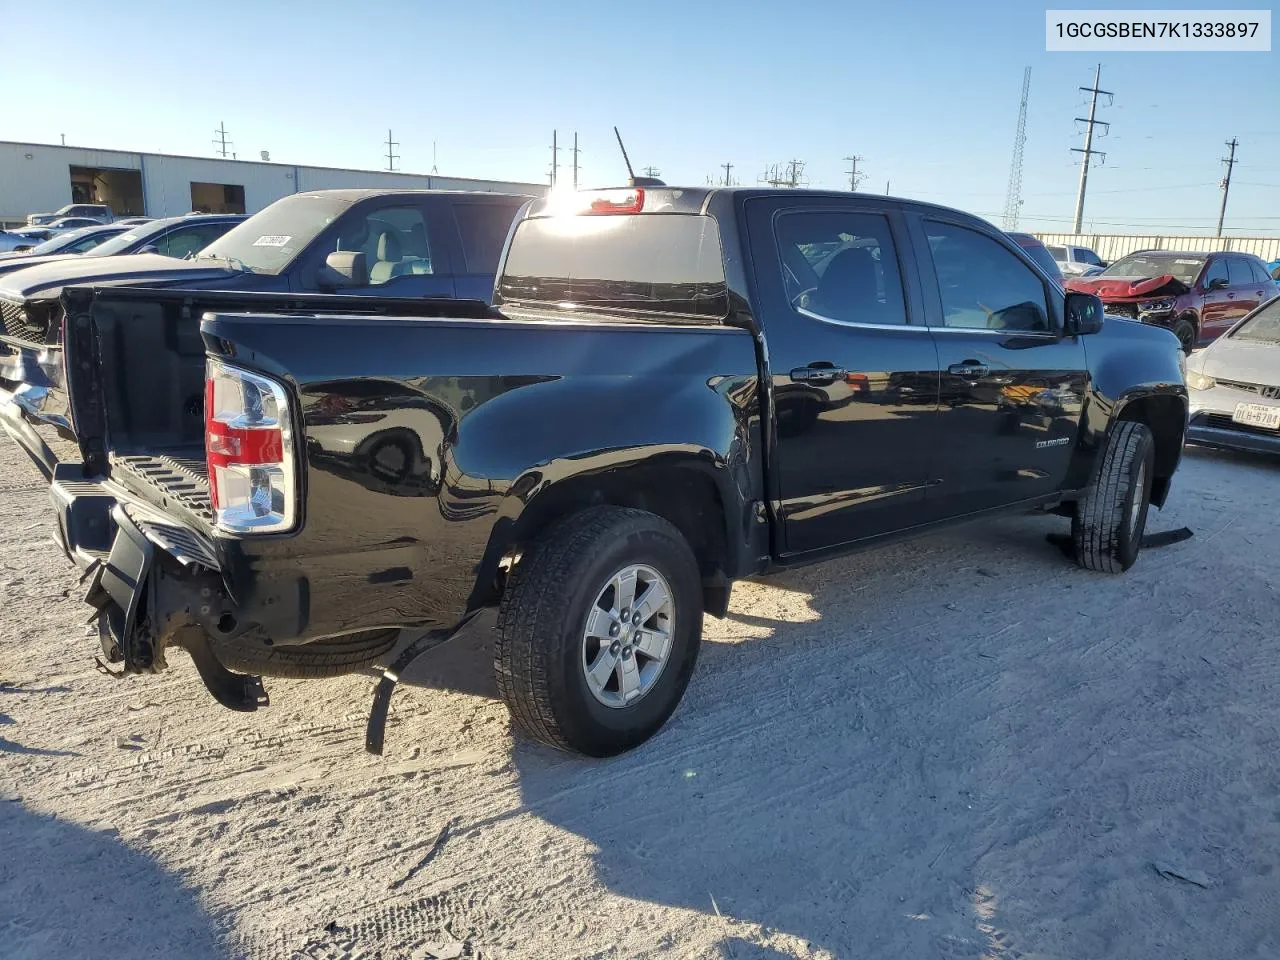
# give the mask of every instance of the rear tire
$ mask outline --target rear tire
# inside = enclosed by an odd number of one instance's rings
[[[400,630],[388,629],[361,632],[313,641],[307,644],[291,646],[267,646],[259,642],[247,640],[215,641],[213,651],[220,662],[233,672],[287,678],[326,678],[357,672],[375,663],[395,646]]]
[[[1086,496],[1077,503],[1072,523],[1072,538],[1076,562],[1086,569],[1114,574],[1123,572],[1132,566],[1139,553],[1148,513],[1154,464],[1154,438],[1147,425],[1132,421],[1122,421],[1115,426],[1109,438],[1097,480]]]
[[[701,635],[703,613],[700,572],[695,557],[681,533],[668,521],[644,511],[600,505],[558,521],[521,559],[512,570],[499,610],[495,663],[497,686],[510,711],[513,727],[531,738],[558,748],[599,757],[613,755],[641,744],[661,728],[681,700],[695,666]],[[663,622],[656,616],[622,625],[615,582],[629,570],[636,614],[647,615],[644,590],[656,583],[664,587],[670,601]],[[660,658],[650,659],[643,645],[630,646],[628,638],[642,634],[669,638]],[[624,676],[608,665],[637,670],[631,696],[623,688]],[[588,660],[605,668],[593,681]],[[605,663],[606,650],[618,645],[615,659]]]
[[[1171,328],[1177,338],[1184,352],[1189,355],[1198,343],[1198,330],[1194,321],[1188,317],[1180,317]]]

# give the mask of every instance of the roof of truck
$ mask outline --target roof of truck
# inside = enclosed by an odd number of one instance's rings
[[[429,189],[424,188],[347,188],[324,190],[305,190],[291,196],[309,196],[330,197],[353,202],[373,197],[400,196],[442,195],[486,197],[495,197],[528,198],[529,195],[491,191]]]

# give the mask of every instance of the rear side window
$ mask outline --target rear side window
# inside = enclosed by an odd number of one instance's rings
[[[1269,282],[1271,278],[1267,272],[1265,265],[1259,260],[1247,260],[1252,272],[1254,282],[1265,284]]]
[[[693,214],[641,214],[637,215],[569,215],[526,219],[517,226],[497,290],[497,302],[563,310],[594,309],[620,313],[660,314],[676,319],[711,322],[728,316],[728,298],[718,226],[712,218]]]
[[[1050,330],[1045,287],[1039,277],[1013,254],[992,238],[968,228],[936,221],[925,221],[925,228],[935,267],[944,316],[944,326],[952,328],[1037,332]]]
[[[513,220],[523,203],[496,203],[476,202],[455,204],[454,211],[468,273],[477,274],[490,274],[494,273]]]
[[[1102,262],[1097,255],[1087,248],[1078,248],[1073,248],[1076,261],[1095,266],[1102,266]]]
[[[1052,245],[1046,247],[1055,261],[1064,263],[1069,261],[1068,253],[1066,248],[1062,246]]]
[[[774,222],[786,293],[793,309],[827,321],[884,325],[904,325],[907,320],[900,270],[888,219],[884,215],[847,211],[804,211],[780,214]]]

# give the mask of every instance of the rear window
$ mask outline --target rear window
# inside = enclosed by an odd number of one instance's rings
[[[571,215],[523,220],[516,229],[497,291],[497,302],[569,310],[578,309],[655,314],[694,321],[715,321],[728,316],[728,298],[718,226],[712,218],[693,214]]]

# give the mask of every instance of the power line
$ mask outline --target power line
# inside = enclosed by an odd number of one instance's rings
[[[221,157],[226,158],[230,152],[229,148],[234,146],[233,142],[228,140],[224,121],[220,121],[220,127],[214,130],[215,138],[213,142],[216,151]]]
[[[1019,213],[1022,203],[1021,191],[1022,187],[1024,152],[1026,136],[1026,121],[1031,73],[1031,67],[1027,66],[1024,70],[1020,104],[1007,190],[1003,226],[1006,231],[1017,230]]]
[[[1088,173],[1094,154],[1101,156],[1104,163],[1106,154],[1092,149],[1094,126],[1099,125],[1104,127],[1104,134],[1109,131],[1109,124],[1095,119],[1099,94],[1112,98],[1114,94],[1099,89],[1101,64],[1097,64],[1094,85],[1089,88],[1080,87],[1081,90],[1092,94],[1088,119],[1076,118],[1078,122],[1086,123],[1085,132],[1084,149],[1073,148],[1072,152],[1082,153],[1081,172],[1074,218],[1074,232],[1079,234],[1082,224]]]
[[[394,148],[400,145],[392,140],[392,131],[388,129],[386,144],[387,146],[387,171],[396,171],[395,162],[400,156],[394,152]]]
[[[1226,143],[1230,150],[1229,157],[1222,160],[1226,167],[1226,173],[1221,183],[1222,199],[1217,225],[1217,236],[1221,237],[1222,233],[1233,167],[1236,163],[1235,154],[1238,143],[1237,137]]]
[[[858,172],[857,168],[857,164],[865,159],[863,157],[855,155],[842,158],[851,165],[846,172],[849,176],[850,192],[856,192],[859,185],[867,174]]]

